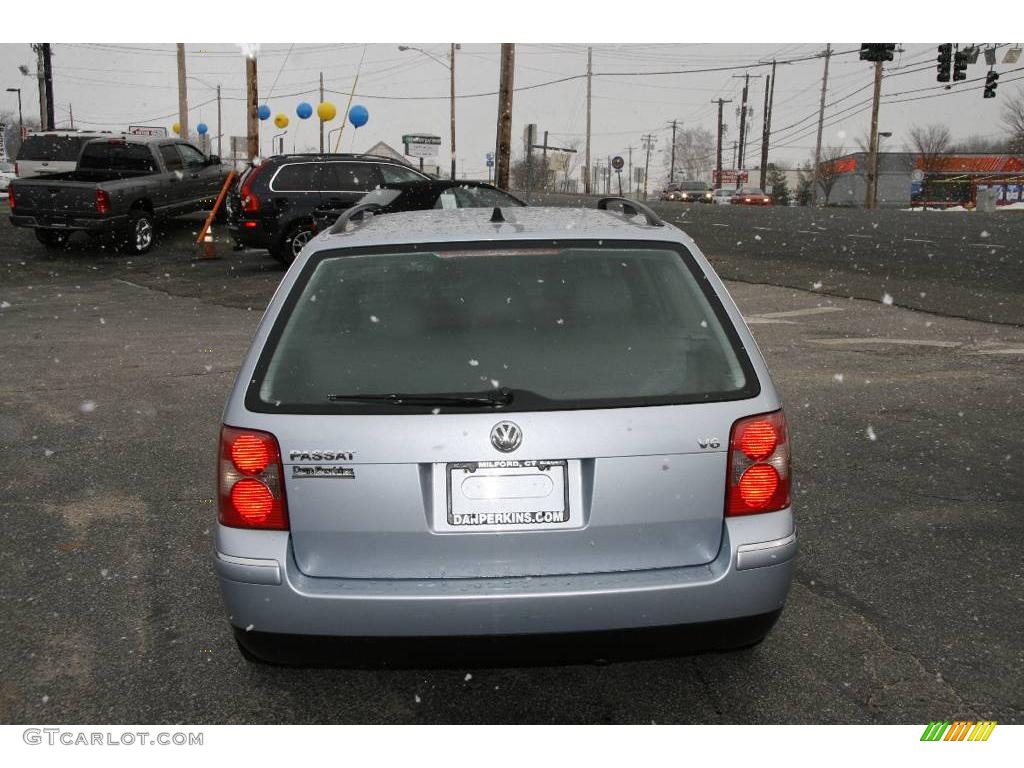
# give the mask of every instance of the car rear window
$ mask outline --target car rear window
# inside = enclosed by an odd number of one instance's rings
[[[310,261],[282,308],[259,362],[246,401],[250,410],[293,413],[394,412],[396,405],[328,402],[329,394],[480,394],[507,387],[515,394],[508,411],[647,405],[737,399],[753,396],[760,390],[748,359],[726,313],[690,254],[666,244],[602,245],[595,242],[486,244],[408,247],[405,252],[331,252]]]
[[[17,157],[17,161],[46,161],[77,162],[83,143],[93,137],[65,136],[37,136],[27,136],[22,144]]]

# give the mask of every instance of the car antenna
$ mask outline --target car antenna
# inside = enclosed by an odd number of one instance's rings
[[[490,223],[505,223],[506,221],[500,208],[500,207],[495,206],[492,215],[490,219]]]

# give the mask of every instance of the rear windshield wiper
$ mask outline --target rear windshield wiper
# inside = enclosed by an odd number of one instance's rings
[[[513,399],[513,391],[507,388],[501,389],[485,395],[464,395],[450,396],[446,395],[390,393],[386,394],[328,394],[327,399],[333,402],[377,402],[400,406],[415,406],[492,407],[499,408],[511,403]]]

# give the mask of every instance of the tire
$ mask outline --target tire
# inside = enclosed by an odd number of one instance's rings
[[[293,262],[303,247],[315,234],[311,222],[300,221],[292,224],[272,251],[273,256],[286,266]]]
[[[37,228],[34,231],[37,239],[41,243],[48,249],[60,249],[65,247],[70,237],[71,232],[57,230]]]
[[[145,210],[135,209],[129,214],[129,225],[122,243],[122,248],[125,253],[133,255],[140,255],[149,251],[155,242],[156,236],[155,220],[153,214]]]

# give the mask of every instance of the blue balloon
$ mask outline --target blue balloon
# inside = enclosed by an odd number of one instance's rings
[[[355,105],[350,110],[348,115],[350,123],[356,128],[358,128],[364,125],[368,122],[369,116],[368,110],[363,105]]]
[[[199,123],[196,129],[199,135],[205,135],[208,131],[208,126],[204,123]]]
[[[312,105],[306,102],[302,102],[297,106],[296,113],[300,119],[306,120],[313,114],[313,109]]]
[[[270,118],[271,114],[271,110],[268,105],[264,104],[259,106],[257,112],[258,116],[261,121],[264,121]]]

